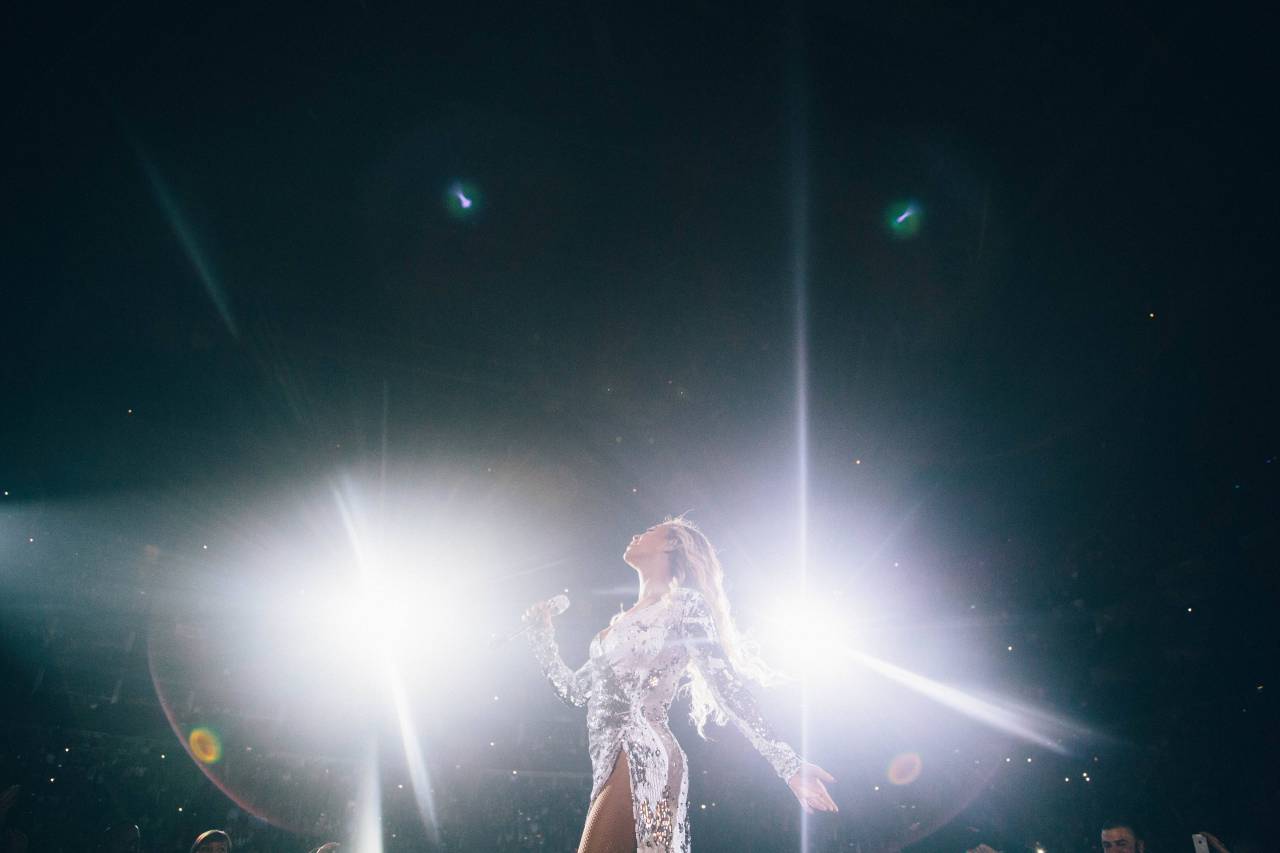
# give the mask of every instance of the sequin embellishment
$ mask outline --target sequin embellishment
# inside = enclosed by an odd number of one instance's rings
[[[560,656],[551,626],[537,625],[527,633],[535,656],[560,700],[587,710],[588,744],[593,771],[592,802],[601,791],[616,762],[620,750],[626,749],[630,767],[638,850],[656,853],[690,853],[688,810],[688,773],[685,755],[668,726],[668,711],[680,682],[692,666],[704,678],[720,708],[783,780],[790,778],[803,763],[790,746],[776,738],[757,709],[754,698],[729,661],[720,644],[707,602],[698,591],[678,588],[660,602],[615,618],[603,639],[598,635],[591,643],[589,660],[579,670],[571,670]]]

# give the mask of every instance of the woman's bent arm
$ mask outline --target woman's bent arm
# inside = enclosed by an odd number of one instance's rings
[[[560,656],[554,637],[554,630],[549,621],[545,623],[534,623],[528,632],[529,641],[535,656],[548,680],[559,698],[567,704],[577,707],[584,707],[590,694],[589,661],[575,672],[568,667]]]

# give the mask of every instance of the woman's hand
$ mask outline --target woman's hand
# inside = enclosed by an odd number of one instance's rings
[[[553,610],[550,601],[541,601],[530,606],[525,612],[522,617],[522,621],[527,624],[537,624],[546,627],[550,627]]]
[[[824,782],[835,783],[835,778],[821,768],[812,764],[806,763],[786,782],[807,814],[812,814],[816,811],[826,811],[837,812],[838,808],[827,791]]]

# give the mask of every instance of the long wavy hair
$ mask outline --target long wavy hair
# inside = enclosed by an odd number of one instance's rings
[[[711,613],[719,642],[737,674],[765,686],[776,683],[781,677],[763,661],[752,643],[739,632],[731,614],[730,605],[723,586],[724,571],[716,552],[706,536],[693,522],[681,516],[664,518],[668,544],[674,546],[669,552],[671,573],[676,586],[695,589],[703,595]],[[705,727],[709,719],[722,726],[729,720],[725,710],[718,705],[706,680],[693,668],[689,669],[690,678],[680,691],[689,695],[691,702],[690,717],[701,737],[706,738]]]

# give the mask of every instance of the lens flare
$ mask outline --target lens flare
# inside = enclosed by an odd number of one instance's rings
[[[890,783],[896,786],[903,786],[910,785],[918,779],[923,769],[923,761],[919,754],[912,752],[896,755],[891,761],[887,769],[887,778]]]
[[[481,205],[480,193],[475,186],[461,182],[455,182],[447,188],[444,198],[444,204],[447,212],[455,218],[470,218]]]
[[[900,201],[892,202],[885,210],[885,223],[891,235],[898,239],[907,239],[915,236],[921,227],[922,209],[919,203],[915,201]]]
[[[219,736],[212,729],[205,727],[199,727],[192,730],[188,739],[188,744],[192,755],[200,762],[208,765],[215,764],[222,758],[222,746]]]

